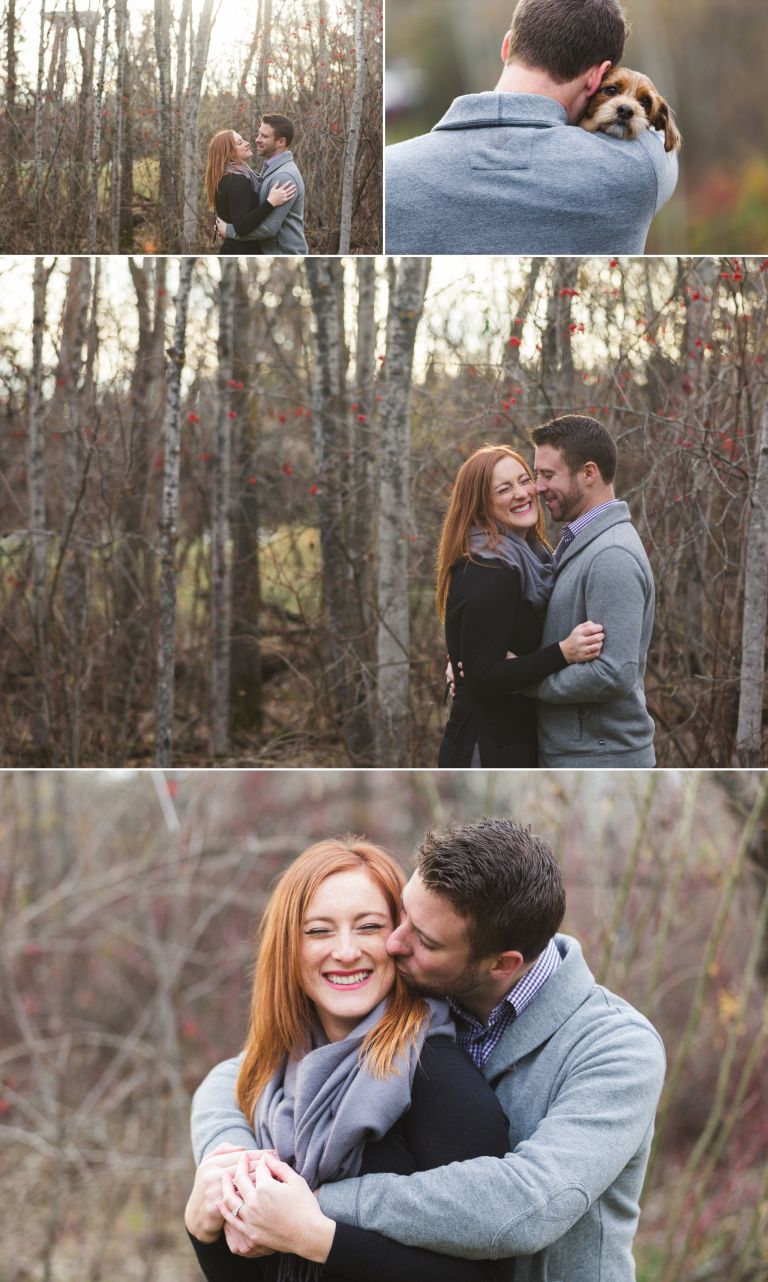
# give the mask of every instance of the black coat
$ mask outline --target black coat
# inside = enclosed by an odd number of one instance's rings
[[[260,204],[250,181],[244,174],[231,173],[223,175],[217,187],[215,200],[216,212],[225,222],[233,226],[238,235],[253,231],[272,212],[273,206],[266,201]],[[237,240],[225,238],[218,253],[239,255],[260,253],[261,242],[257,240]]]
[[[438,761],[440,767],[469,767],[475,743],[478,747],[482,767],[528,767],[537,765],[536,699],[526,698],[519,692],[568,665],[558,643],[540,649],[544,615],[523,599],[520,573],[496,558],[473,562],[466,559],[454,566],[447,600],[445,630],[448,651],[457,681],[457,692],[444,733]],[[463,663],[464,679],[458,678],[459,659]],[[509,650],[519,657],[510,661],[505,656]]]

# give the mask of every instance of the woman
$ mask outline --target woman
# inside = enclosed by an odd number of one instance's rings
[[[396,1243],[378,1234],[326,1220],[311,1191],[324,1182],[372,1172],[408,1173],[483,1154],[503,1155],[508,1146],[508,1124],[492,1090],[455,1042],[446,1004],[409,993],[384,946],[398,919],[404,875],[389,854],[364,840],[323,841],[307,849],[282,875],[263,918],[252,997],[250,1027],[237,1082],[237,1102],[245,1117],[252,1118],[259,1155],[220,1147],[200,1163],[184,1220],[208,1282],[319,1278],[374,1282],[498,1282],[512,1276],[508,1262],[460,1260]],[[253,1187],[274,1181],[295,1206],[296,1241],[292,1250],[305,1251],[309,1229],[319,1230],[330,1250],[322,1270],[292,1255],[277,1254],[255,1259],[232,1253],[222,1232],[226,1221],[246,1250],[254,1236]],[[293,1170],[262,1153],[273,1149]]]
[[[231,224],[239,235],[243,227],[243,220],[247,217],[247,231],[252,231],[265,220],[273,208],[286,203],[296,195],[296,185],[290,182],[283,185],[275,183],[265,201],[258,204],[259,179],[248,163],[253,154],[251,144],[232,129],[217,132],[209,143],[205,181],[209,209],[214,210],[225,224]],[[219,254],[251,254],[259,252],[260,244],[258,240],[239,240],[224,238]]]
[[[442,531],[437,568],[437,601],[457,688],[438,758],[439,767],[528,767],[537,765],[536,702],[520,693],[571,663],[593,661],[601,652],[604,634],[601,624],[581,623],[564,640],[540,649],[543,624],[554,575],[553,557],[545,538],[543,514],[537,498],[534,475],[522,457],[507,446],[487,445],[475,451],[459,469]]]

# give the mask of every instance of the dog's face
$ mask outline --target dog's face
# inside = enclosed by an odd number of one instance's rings
[[[624,140],[637,138],[648,127],[664,130],[666,152],[680,150],[682,139],[674,121],[674,114],[648,77],[626,68],[618,67],[607,71],[597,91],[589,100],[580,126],[592,132],[601,131],[613,137]]]

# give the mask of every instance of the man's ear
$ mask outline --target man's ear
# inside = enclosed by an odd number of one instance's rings
[[[589,461],[584,464],[582,470],[585,476],[586,483],[590,485],[601,479],[601,475],[598,466],[593,461]]]
[[[610,61],[605,61],[600,64],[590,69],[587,76],[585,87],[590,98],[598,89],[606,72],[611,66]]]
[[[501,50],[501,55],[502,61],[506,66],[511,36],[511,30],[508,30],[503,39]]]
[[[516,978],[525,964],[522,954],[514,949],[497,955],[489,973],[490,978],[508,982]]]

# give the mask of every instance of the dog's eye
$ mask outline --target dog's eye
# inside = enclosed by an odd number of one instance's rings
[[[614,85],[603,86],[602,91],[608,96],[615,96],[618,92],[618,86]]]
[[[650,97],[645,94],[639,101],[644,110],[649,112],[652,108],[652,101]]]

